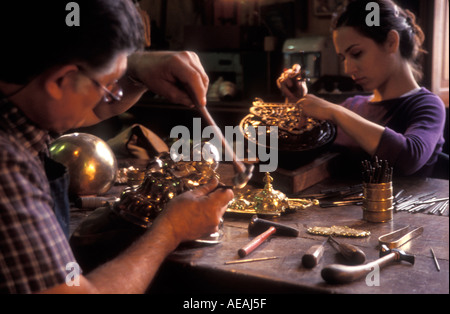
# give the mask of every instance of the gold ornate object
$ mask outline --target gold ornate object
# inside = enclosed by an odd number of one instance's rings
[[[265,187],[254,195],[253,199],[255,211],[261,213],[283,211],[289,206],[287,199],[285,195],[279,191],[274,190],[272,185],[273,179],[268,172],[263,180],[265,183]]]
[[[126,184],[129,186],[133,186],[138,185],[142,183],[145,177],[145,167],[144,169],[136,168],[132,166],[125,168],[119,168],[117,173],[116,182],[118,184]]]
[[[321,123],[320,121],[307,117],[302,114],[302,109],[300,105],[296,103],[265,103],[261,98],[256,98],[250,110],[250,114],[243,119],[241,123],[241,128],[245,135],[251,140],[256,141],[256,135],[247,131],[249,126],[251,126],[255,129],[260,126],[264,126],[268,127],[277,125],[280,139],[287,139],[292,136],[297,136],[305,132],[310,131]]]
[[[241,132],[247,141],[263,146],[267,148],[273,137],[271,127],[277,127],[278,135],[278,145],[277,149],[281,152],[298,152],[311,151],[332,143],[336,135],[336,127],[328,121],[324,120],[318,120],[304,115],[301,104],[295,103],[265,103],[262,99],[256,98],[250,110],[250,114],[246,115],[241,121],[239,127]],[[264,129],[258,127],[265,127],[265,131]]]
[[[128,220],[143,227],[147,227],[151,221],[162,211],[167,203],[176,196],[184,192],[195,188],[206,183],[213,177],[219,177],[215,170],[217,165],[215,161],[184,161],[174,162],[171,158],[169,154],[165,152],[154,158],[148,165],[143,182],[139,185],[125,189],[120,198],[119,202],[115,204],[114,208],[119,215]]]
[[[279,216],[289,210],[294,210],[303,209],[318,204],[318,200],[298,199],[290,199],[283,193],[274,189],[272,184],[273,180],[269,173],[266,173],[264,178],[265,186],[263,189],[248,189],[244,191],[238,192],[235,191],[235,196],[228,206],[227,212],[233,213],[250,214],[262,214],[266,215]]]
[[[334,225],[330,227],[318,227],[320,226],[311,227],[307,228],[307,232],[311,234],[327,236],[331,236],[354,237],[365,237],[370,235],[370,231],[354,229],[346,226],[334,226]]]
[[[288,198],[289,207],[291,208],[300,209],[304,209],[314,205],[319,205],[319,200],[315,199],[304,199]]]

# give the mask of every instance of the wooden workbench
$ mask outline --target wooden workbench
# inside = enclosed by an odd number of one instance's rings
[[[385,223],[369,223],[362,220],[362,206],[353,206],[323,208],[316,206],[277,218],[276,221],[300,229],[298,238],[280,237],[274,236],[245,258],[277,256],[277,259],[250,263],[225,265],[227,261],[238,260],[237,250],[252,239],[247,230],[250,217],[225,217],[223,240],[220,244],[200,247],[186,245],[179,248],[168,258],[150,289],[150,293],[230,293],[234,294],[247,293],[329,293],[352,294],[408,294],[449,293],[449,231],[448,210],[445,216],[399,212],[394,214],[393,221]],[[371,236],[364,238],[339,238],[340,241],[356,245],[365,252],[368,262],[378,258],[378,237],[406,226],[424,227],[423,234],[402,246],[402,250],[415,256],[415,265],[404,262],[396,263],[381,270],[379,285],[369,286],[364,279],[347,284],[327,284],[320,275],[321,269],[326,265],[345,262],[331,245],[327,244],[324,255],[318,266],[312,269],[302,267],[301,259],[306,250],[313,245],[323,242],[325,237],[306,233],[306,226],[331,226],[342,225],[371,231]],[[394,190],[404,189],[408,195],[435,191],[437,197],[448,197],[449,181],[436,179],[397,179],[394,183]],[[323,189],[341,186],[348,183],[329,179],[312,187],[305,192],[317,192]],[[435,251],[440,267],[439,272],[431,256],[430,247]]]
[[[149,289],[149,294],[183,294],[190,295],[199,293],[216,294],[257,294],[262,293],[277,294],[310,293],[369,294],[434,294],[449,293],[449,230],[448,209],[444,215],[413,214],[402,212],[395,213],[393,221],[385,223],[369,223],[362,220],[362,206],[353,205],[340,207],[323,208],[315,206],[276,218],[276,221],[297,228],[300,232],[298,237],[294,238],[273,236],[246,258],[255,258],[276,256],[277,259],[241,264],[224,265],[226,261],[239,260],[237,250],[252,239],[247,230],[250,216],[235,216],[226,215],[224,221],[224,236],[221,243],[213,245],[186,244],[181,246],[167,258]],[[319,264],[313,270],[302,267],[301,258],[308,248],[325,240],[322,236],[307,234],[306,226],[331,226],[340,225],[371,231],[371,236],[363,238],[339,238],[340,241],[356,245],[365,252],[368,262],[378,258],[379,251],[377,247],[379,236],[406,226],[424,227],[423,234],[401,247],[403,251],[416,256],[414,266],[403,261],[381,269],[379,285],[369,286],[364,279],[347,284],[327,284],[322,278],[320,273],[323,267],[332,263],[346,263],[331,245],[327,243],[324,255]],[[437,197],[449,197],[449,180],[398,178],[393,181],[394,192],[404,189],[406,194],[419,194],[433,191]],[[307,189],[302,193],[311,194],[326,189],[353,185],[360,182],[329,178]],[[89,213],[76,211],[72,215],[74,219],[73,228]],[[431,256],[430,247],[436,253],[440,268],[439,272]]]

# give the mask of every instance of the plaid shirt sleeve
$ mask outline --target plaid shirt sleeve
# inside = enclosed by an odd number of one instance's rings
[[[75,261],[68,242],[53,213],[50,189],[44,172],[38,158],[33,158],[17,151],[13,151],[0,147],[0,293],[31,293],[41,291],[65,282],[68,272],[66,268],[67,263]]]

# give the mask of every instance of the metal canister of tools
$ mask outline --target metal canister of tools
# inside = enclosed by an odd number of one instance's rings
[[[392,185],[393,169],[386,160],[380,160],[375,155],[375,159],[371,162],[366,160],[362,162],[363,192],[363,202],[362,206],[363,212],[363,219],[370,222],[385,222],[393,220],[393,189]]]
[[[362,206],[363,212],[363,219],[370,222],[385,222],[393,220],[393,194],[392,181],[384,183],[363,183],[363,202]]]

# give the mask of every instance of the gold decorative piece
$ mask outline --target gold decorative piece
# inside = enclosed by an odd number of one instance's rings
[[[118,214],[127,220],[146,228],[155,217],[162,211],[167,203],[176,196],[186,191],[191,190],[206,183],[213,177],[219,177],[215,170],[217,167],[217,160],[187,161],[174,162],[169,153],[165,152],[154,158],[147,167],[143,182],[139,185],[126,188],[114,208]]]
[[[145,177],[146,168],[141,169],[132,166],[128,167],[127,167],[119,168],[117,173],[116,182],[118,184],[126,184],[130,186],[133,186],[138,185],[142,183]]]
[[[265,185],[263,189],[249,189],[239,192],[235,191],[235,197],[228,205],[227,212],[231,213],[248,214],[260,214],[278,216],[290,210],[295,210],[307,208],[307,207],[318,204],[318,200],[298,199],[290,199],[283,193],[274,189],[272,184],[273,179],[268,172],[264,178]]]
[[[354,237],[366,237],[370,235],[370,231],[355,229],[345,226],[334,226],[334,225],[330,227],[318,227],[320,226],[311,227],[307,228],[307,232],[311,234],[327,236],[331,236]]]
[[[266,126],[278,126],[280,131],[281,130],[291,134],[300,134],[312,128],[316,122],[314,120],[306,118],[302,113],[302,108],[297,103],[265,103],[261,98],[256,98],[249,112],[254,116],[249,118],[248,122],[254,127],[259,126],[262,124]]]
[[[320,121],[307,117],[302,114],[302,110],[299,104],[293,103],[265,103],[261,98],[256,98],[250,110],[250,114],[245,117],[241,122],[241,129],[247,138],[256,142],[256,134],[248,131],[250,125],[254,129],[260,126],[265,126],[268,128],[267,132],[270,132],[269,126],[278,126],[279,138],[287,140],[291,137],[295,137],[312,130],[312,129],[320,124]]]
[[[297,151],[306,150],[323,145],[334,140],[336,130],[334,126],[328,122],[323,120],[317,120],[303,115],[303,111],[300,104],[294,103],[265,103],[261,98],[256,98],[253,105],[250,109],[250,113],[241,120],[240,125],[240,130],[248,140],[258,144],[259,135],[255,131],[261,126],[266,127],[266,136],[270,138],[270,127],[274,126],[278,127],[278,148],[281,150],[293,150]]]
[[[282,193],[280,191],[274,190],[272,185],[273,179],[267,172],[263,180],[265,183],[265,187],[261,190],[256,192],[253,197],[253,201],[255,210],[257,213],[278,212],[276,211],[284,212],[289,206],[286,196]]]

